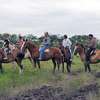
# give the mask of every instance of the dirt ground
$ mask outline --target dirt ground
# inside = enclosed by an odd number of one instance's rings
[[[40,87],[42,88],[36,89],[28,90],[22,93],[20,93],[13,97],[6,97],[5,100],[87,100],[87,96],[91,93],[92,94],[98,95],[99,94],[99,90],[100,86],[96,83],[92,83],[94,84],[90,84],[82,87],[81,88],[70,93],[66,92],[68,90],[65,90],[61,87],[45,86]]]

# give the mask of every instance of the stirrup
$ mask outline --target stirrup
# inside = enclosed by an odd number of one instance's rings
[[[42,58],[39,58],[37,59],[42,60]]]
[[[9,58],[6,57],[2,59],[6,60]]]

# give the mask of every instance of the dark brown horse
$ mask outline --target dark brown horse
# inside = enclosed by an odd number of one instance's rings
[[[66,64],[67,71],[70,73],[71,71],[71,64],[72,64],[70,51],[69,50],[68,48],[64,48],[61,43],[59,46],[59,48],[60,48],[63,55],[64,61]],[[63,71],[64,73],[64,69],[63,67]]]
[[[29,50],[27,50],[23,53],[25,53],[24,58],[25,59],[29,59],[32,65],[33,66],[34,66],[33,63],[33,61],[30,54]],[[24,42],[21,46],[17,44],[14,46],[17,47],[21,52],[21,50],[23,47]]]
[[[19,65],[20,69],[20,74],[23,70],[23,65],[21,64],[22,62],[23,57],[24,59],[24,54],[20,53],[20,50],[17,48],[16,48],[11,51],[13,52],[7,55],[8,57],[8,59],[4,59],[5,55],[4,57],[5,53],[4,55],[4,51],[1,47],[0,49],[0,71],[3,72],[2,62],[3,63],[7,63],[14,62],[14,61]]]
[[[43,59],[43,61],[47,61],[51,59],[52,59],[53,65],[54,65],[53,72],[54,74],[56,67],[57,64],[58,66],[58,71],[61,63],[63,66],[63,56],[60,49],[55,47],[53,47],[48,49],[45,51],[45,59]],[[31,42],[33,41],[26,41],[22,49],[23,53],[26,49],[28,49],[34,62],[34,64],[35,68],[38,63],[38,65],[39,69],[40,67],[40,62],[38,58],[39,58],[39,49],[36,45]]]
[[[93,64],[100,63],[100,50],[96,50],[94,55],[92,55],[90,59],[90,63],[87,62],[85,58],[86,58],[85,51],[85,49],[83,45],[78,43],[77,43],[74,50],[74,54],[76,55],[78,53],[80,57],[82,62],[83,62],[85,67],[85,71],[89,70],[88,71],[90,72],[91,71],[90,64]]]

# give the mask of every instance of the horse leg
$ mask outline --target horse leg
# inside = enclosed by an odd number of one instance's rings
[[[0,63],[0,70],[2,74],[4,72],[2,67],[2,63]]]
[[[68,61],[66,65],[68,73],[70,73],[70,70],[69,66],[70,68]]]
[[[14,62],[12,62],[12,66],[14,69],[15,71],[16,67],[16,63]]]
[[[40,62],[41,61],[37,60],[36,61],[38,65],[39,70],[41,67],[40,66]]]
[[[58,62],[57,66],[58,64],[58,72],[60,68],[60,64]]]
[[[33,67],[34,67],[34,63],[33,65],[34,62],[32,58],[30,57],[27,58],[30,60],[30,61]]]
[[[16,60],[16,62],[20,68],[19,73],[22,74],[23,70],[23,65],[21,64],[22,60]]]
[[[68,64],[70,72],[71,72],[71,60]]]
[[[36,67],[36,59],[33,59],[34,65],[35,69]]]
[[[64,63],[62,63],[62,71],[64,74]]]
[[[87,72],[87,65],[85,65],[85,72]]]
[[[56,66],[56,62],[54,58],[52,60],[54,66],[53,71],[54,74],[55,72]]]
[[[64,74],[64,59],[62,57],[62,71]]]
[[[90,64],[88,62],[87,67],[89,72],[91,72]]]
[[[87,72],[87,62],[85,62],[84,65],[85,68],[85,72]]]
[[[59,61],[57,61],[58,70],[59,72],[60,66]]]

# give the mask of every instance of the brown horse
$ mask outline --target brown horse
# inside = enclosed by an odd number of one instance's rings
[[[60,64],[63,63],[63,56],[60,49],[55,47],[54,47],[47,49],[45,52],[45,59],[41,60],[43,61],[47,61],[51,59],[52,59],[53,65],[54,65],[53,72],[54,74],[56,67],[56,65],[58,65],[58,69],[59,71]],[[23,53],[26,49],[28,49],[34,62],[34,64],[35,68],[38,63],[38,65],[39,69],[40,67],[40,62],[38,58],[39,58],[39,49],[36,45],[31,42],[33,41],[26,41],[22,49]]]
[[[13,52],[7,55],[8,57],[8,59],[4,59],[5,55],[4,57],[5,53],[4,55],[4,51],[1,47],[0,49],[0,71],[3,72],[2,63],[7,63],[14,62],[14,61],[19,65],[20,69],[20,74],[23,70],[23,65],[21,64],[23,57],[24,59],[24,54],[20,53],[20,50],[17,48],[16,48],[11,51]]]
[[[96,50],[94,55],[92,55],[90,59],[90,63],[87,62],[85,58],[86,58],[85,51],[85,49],[83,45],[78,43],[75,45],[74,54],[76,55],[78,53],[80,57],[82,62],[83,62],[85,66],[85,70],[86,72],[88,68],[89,73],[91,71],[90,64],[93,64],[100,63],[100,50]]]

